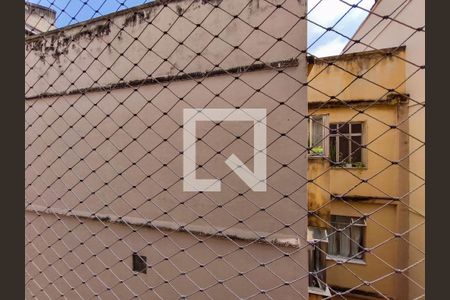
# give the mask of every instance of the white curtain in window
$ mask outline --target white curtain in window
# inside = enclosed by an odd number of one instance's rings
[[[353,226],[351,232],[351,237],[352,241],[351,246],[351,252],[352,256],[359,252],[360,244],[361,246],[362,236],[362,228],[358,226]],[[359,254],[359,255],[354,258],[360,258],[362,254]]]
[[[328,251],[328,253],[332,255],[336,255],[337,249],[336,250],[337,237],[337,233],[333,233],[333,234],[329,236]]]
[[[340,244],[340,251],[339,255],[347,257],[350,256],[351,245],[350,236],[350,227],[347,227],[346,229],[342,231],[341,235]]]

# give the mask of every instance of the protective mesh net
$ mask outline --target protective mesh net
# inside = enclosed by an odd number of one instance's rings
[[[128,299],[132,298],[167,299],[307,299],[425,299],[424,122],[425,103],[424,88],[424,1],[310,0],[109,0],[38,0],[25,3],[25,115],[26,165],[25,202],[26,298],[51,299]]]

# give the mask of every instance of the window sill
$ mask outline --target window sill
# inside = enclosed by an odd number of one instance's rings
[[[336,164],[332,164],[331,167],[331,168],[336,169],[341,169],[358,170],[366,170],[369,168],[366,166],[360,167],[352,166],[348,166]]]
[[[327,255],[326,258],[328,260],[344,263],[356,264],[361,265],[367,265],[367,263],[362,259],[354,259],[356,258],[351,259],[347,257],[331,255]]]

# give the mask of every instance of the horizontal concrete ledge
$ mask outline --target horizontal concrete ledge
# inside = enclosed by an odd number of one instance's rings
[[[379,56],[385,56],[396,55],[400,52],[405,51],[406,46],[402,45],[403,46],[385,48],[365,51],[348,53],[340,54],[332,56],[320,57],[312,56],[308,56],[308,63],[317,65],[324,64],[328,65],[331,61],[331,63],[352,60],[360,58],[367,58]]]
[[[372,201],[376,200],[389,201],[399,201],[401,197],[397,197],[377,196],[372,196],[352,195],[341,195],[333,194],[332,196],[334,200],[351,201],[359,202],[366,201]]]
[[[171,231],[188,233],[200,237],[210,237],[226,239],[235,241],[254,242],[282,247],[301,248],[302,244],[299,237],[289,236],[278,234],[273,234],[262,232],[255,232],[233,228],[227,229],[216,228],[194,225],[189,225],[183,226],[174,222],[160,221],[150,221],[143,218],[135,217],[120,217],[112,215],[102,214],[94,214],[84,211],[69,211],[64,209],[50,208],[38,205],[30,205],[25,208],[25,211],[41,214],[48,214],[66,217],[71,217],[118,224],[126,224],[132,226],[137,226],[165,231]],[[306,241],[303,246],[307,246]]]
[[[293,57],[292,59],[284,60],[268,63],[260,63],[226,69],[219,69],[203,72],[184,73],[177,75],[162,76],[154,78],[151,77],[144,79],[115,83],[103,86],[85,88],[81,89],[76,89],[64,92],[50,93],[43,93],[33,96],[25,97],[25,100],[30,100],[54,97],[58,97],[77,94],[84,94],[92,92],[107,92],[116,89],[131,88],[154,84],[162,84],[185,80],[203,79],[211,77],[226,75],[243,73],[266,70],[280,70],[292,67],[296,67],[299,66],[299,60]]]
[[[352,99],[340,100],[318,101],[308,101],[308,109],[332,108],[336,108],[343,107],[341,108],[350,107],[362,107],[386,105],[395,105],[408,102],[409,98],[409,95],[403,94],[389,94],[386,98],[380,99]]]

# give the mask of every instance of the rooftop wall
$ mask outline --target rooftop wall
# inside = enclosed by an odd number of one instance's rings
[[[34,34],[36,34],[44,32],[55,29],[55,25],[56,13],[54,10],[36,4],[25,2],[25,29],[29,31]]]
[[[350,103],[356,100],[386,100],[391,93],[388,89],[394,89],[396,93],[401,94],[405,93],[405,73],[404,48],[398,49],[387,49],[346,54],[335,57],[316,58],[313,62],[312,67],[308,75],[309,86],[308,97],[308,102],[322,102],[329,101],[332,96],[340,100]],[[384,53],[392,53],[389,57]],[[364,76],[358,79],[358,76]]]
[[[41,36],[28,38],[25,47],[28,54],[26,68],[27,78],[26,97],[34,97],[44,93],[66,93],[73,90],[97,87],[131,81],[215,70],[223,70],[250,65],[259,62],[269,63],[300,58],[304,69],[303,39],[296,36],[294,32],[302,32],[305,28],[305,22],[297,22],[305,7],[304,1],[287,1],[282,5],[282,9],[277,9],[275,5],[254,0],[244,1],[229,0],[225,1],[180,1],[156,1],[138,8],[124,11],[73,26],[49,32]],[[254,30],[255,26],[262,30]],[[214,7],[220,4],[220,9]],[[240,18],[233,18],[237,14]]]

